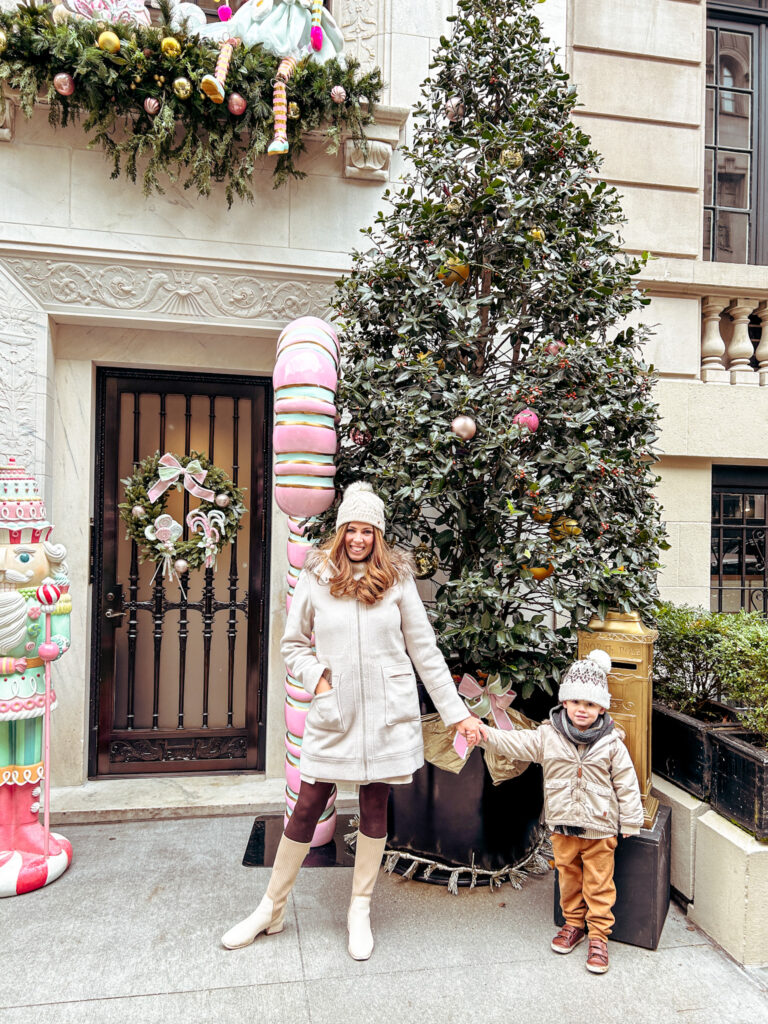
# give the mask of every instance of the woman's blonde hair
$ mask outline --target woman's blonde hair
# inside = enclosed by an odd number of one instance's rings
[[[330,579],[330,592],[335,597],[353,597],[366,604],[373,605],[398,581],[398,573],[393,562],[390,548],[383,539],[382,533],[377,527],[373,527],[373,546],[368,559],[364,562],[365,572],[363,576],[356,579],[354,575],[355,567],[361,564],[350,559],[346,551],[345,536],[349,524],[342,524],[332,539],[323,545],[322,549],[328,552],[330,560],[335,570]]]

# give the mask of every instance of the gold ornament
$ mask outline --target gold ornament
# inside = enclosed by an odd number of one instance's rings
[[[572,536],[577,536],[581,535],[582,531],[576,520],[572,518],[565,518],[561,524],[561,528],[565,534]]]
[[[192,90],[192,86],[189,80],[185,77],[179,77],[174,80],[173,85],[174,92],[179,99],[186,100],[191,96]]]
[[[548,522],[552,519],[553,513],[542,509],[539,507],[535,506],[531,513],[532,518],[537,522],[542,523]]]
[[[288,118],[294,120],[299,119],[300,115],[300,109],[298,103],[291,101],[288,106]]]
[[[7,46],[7,35],[4,30],[0,29],[0,53],[4,52]]]
[[[509,167],[513,169],[519,168],[523,163],[523,156],[521,152],[511,149],[503,149],[500,155],[500,162],[502,166]]]
[[[547,566],[530,566],[525,564],[521,567],[527,571],[538,581],[544,580],[554,573],[554,566],[552,562],[548,562]]]
[[[437,273],[437,278],[446,285],[452,285],[456,283],[465,284],[469,276],[469,265],[462,257],[450,256],[439,269]]]
[[[457,215],[461,213],[463,209],[463,205],[459,197],[453,196],[446,204],[446,208],[451,214]]]
[[[427,579],[433,576],[439,567],[439,559],[436,553],[425,544],[423,543],[414,549],[413,555],[415,567],[415,575],[417,579]]]
[[[544,232],[538,228],[533,228],[529,233],[532,240],[540,243],[544,241],[545,237]]]
[[[181,44],[173,37],[164,37],[161,43],[161,51],[166,57],[173,58],[177,58],[181,52]]]
[[[113,31],[103,31],[98,37],[97,43],[98,47],[106,52],[114,54],[119,52],[121,47],[121,42],[118,36]]]

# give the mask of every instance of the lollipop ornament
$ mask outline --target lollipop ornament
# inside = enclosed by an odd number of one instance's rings
[[[49,854],[50,832],[50,722],[51,700],[51,662],[61,654],[58,644],[51,640],[51,617],[61,597],[61,590],[53,584],[44,583],[36,590],[36,597],[45,618],[45,641],[38,646],[38,655],[44,661],[45,671],[44,753],[44,850],[43,855],[46,859]]]

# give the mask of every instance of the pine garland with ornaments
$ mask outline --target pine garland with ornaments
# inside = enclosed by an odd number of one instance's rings
[[[577,94],[543,39],[533,0],[459,0],[451,38],[441,38],[422,93],[405,179],[367,234],[367,250],[357,253],[335,301],[344,357],[337,403],[347,416],[337,463],[339,492],[350,478],[367,478],[386,502],[393,538],[417,549],[419,575],[435,579],[434,618],[439,642],[455,671],[489,680],[501,696],[514,689],[529,697],[537,686],[552,694],[574,650],[577,630],[610,607],[647,612],[656,600],[659,549],[667,546],[655,496],[654,449],[658,428],[652,370],[640,358],[644,330],[619,326],[645,302],[633,282],[644,261],[621,253],[617,236],[623,217],[616,191],[597,181],[599,159],[584,132],[571,121]]]
[[[140,177],[145,195],[164,191],[162,179],[178,180],[201,196],[210,195],[214,182],[224,182],[228,205],[236,199],[253,200],[252,177],[258,161],[267,153],[273,130],[273,86],[281,60],[260,45],[245,47],[237,40],[226,53],[226,68],[221,64],[223,47],[214,41],[171,28],[171,12],[167,0],[160,0],[161,23],[155,26],[127,21],[85,20],[65,14],[63,5],[22,6],[12,11],[0,11],[0,84],[17,93],[21,109],[28,118],[41,98],[50,104],[49,120],[53,127],[80,120],[92,146],[102,147],[112,164],[112,178],[124,174],[134,183]],[[336,152],[344,132],[365,148],[364,126],[373,121],[372,111],[383,87],[378,69],[361,75],[358,62],[347,56],[344,66],[335,58],[323,63],[300,61],[286,86],[289,109],[286,130],[287,149],[274,159],[274,186],[305,175],[295,166],[308,132],[323,129],[329,152]],[[212,101],[202,87],[226,75],[227,102]]]

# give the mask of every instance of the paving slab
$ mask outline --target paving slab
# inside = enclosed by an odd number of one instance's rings
[[[103,1024],[135,1018],[145,1024],[207,1024],[223,1019],[271,1024],[329,1024],[362,1019],[368,1024],[465,1024],[469,1021],[539,1024],[585,1019],[592,1024],[647,1024],[765,1024],[768,1019],[768,976],[762,971],[745,972],[672,906],[657,952],[612,942],[610,973],[598,978],[585,971],[585,946],[564,958],[548,948],[553,932],[553,875],[531,877],[521,890],[479,888],[452,897],[445,888],[380,874],[372,911],[377,944],[370,962],[357,963],[347,955],[345,919],[352,874],[350,867],[316,867],[303,870],[289,903],[285,931],[234,952],[220,947],[220,934],[255,907],[267,884],[269,868],[241,866],[251,827],[248,818],[217,818],[71,826],[67,831],[76,851],[73,865],[57,882],[40,891],[0,902],[0,933],[4,939],[0,989],[1,1024]]]

